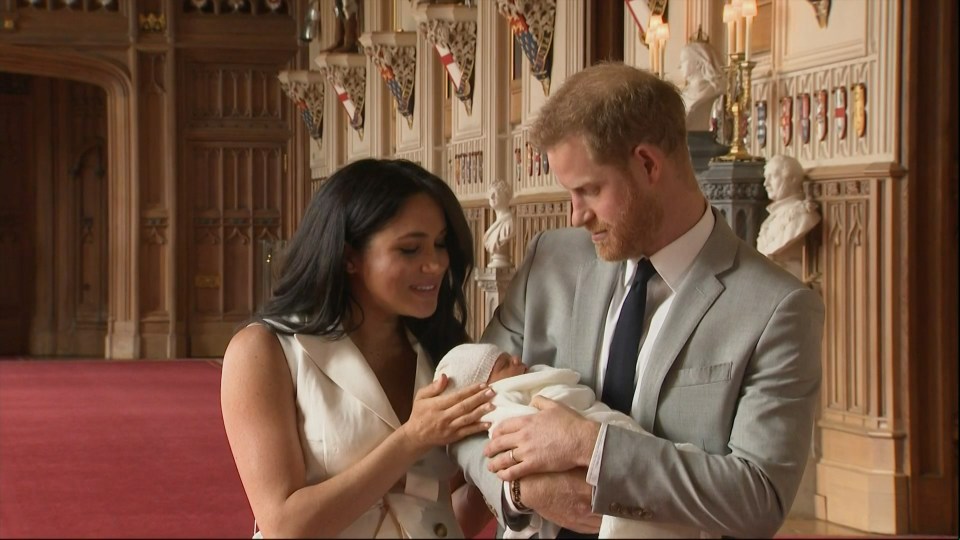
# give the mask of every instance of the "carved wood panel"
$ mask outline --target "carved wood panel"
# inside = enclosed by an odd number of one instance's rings
[[[251,316],[257,307],[260,241],[281,241],[283,213],[290,191],[286,162],[289,142],[294,129],[290,116],[290,103],[283,93],[277,75],[284,65],[268,58],[273,55],[266,53],[244,64],[231,57],[217,58],[202,56],[186,58],[180,66],[182,135],[185,140],[181,155],[180,203],[186,255],[182,266],[183,300],[187,311],[188,354],[192,356],[221,356],[237,325]]]
[[[256,305],[254,278],[260,261],[255,260],[257,242],[261,240],[279,240],[285,142],[235,143],[207,142],[190,142],[185,153],[187,177],[195,179],[184,186],[188,193],[187,222],[188,279],[191,340],[189,350],[191,356],[219,356],[238,323],[252,315]]]
[[[55,309],[56,353],[62,355],[103,356],[108,314],[107,251],[108,216],[107,201],[107,165],[106,146],[107,128],[105,91],[97,86],[69,81],[56,81],[52,88],[58,104],[53,120],[50,143],[59,166],[53,169],[55,238],[52,259],[61,261],[57,274]]]
[[[811,186],[812,196],[821,203],[823,216],[821,245],[815,274],[819,277],[826,307],[823,352],[824,375],[822,392],[823,420],[855,428],[872,430],[893,428],[890,422],[893,413],[885,388],[891,376],[883,358],[891,352],[881,350],[884,315],[881,309],[881,282],[880,179],[845,179],[817,182]]]
[[[483,246],[483,235],[489,223],[488,209],[484,207],[463,208],[473,236],[475,267],[465,288],[465,294],[468,312],[467,331],[474,341],[478,340],[484,329],[487,319],[483,306],[483,294],[475,280],[476,274],[476,269],[483,268],[487,263],[487,256]]]
[[[519,204],[515,206],[517,225],[517,235],[514,240],[513,247],[512,259],[517,267],[521,264],[525,255],[528,243],[537,233],[547,230],[568,227],[571,209],[569,200],[554,200],[556,201]]]

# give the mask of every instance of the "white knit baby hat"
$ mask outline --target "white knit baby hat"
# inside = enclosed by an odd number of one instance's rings
[[[451,349],[440,362],[435,372],[435,381],[443,372],[448,376],[449,382],[445,393],[477,383],[486,382],[492,370],[496,360],[502,352],[498,347],[488,344],[462,344]]]

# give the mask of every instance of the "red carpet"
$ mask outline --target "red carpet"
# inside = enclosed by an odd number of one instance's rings
[[[0,360],[0,537],[99,538],[183,538],[220,537],[251,538],[253,521],[224,433],[219,404],[220,365],[206,361],[70,361]]]

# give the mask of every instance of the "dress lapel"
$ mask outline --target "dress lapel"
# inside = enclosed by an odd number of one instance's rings
[[[678,288],[659,335],[650,353],[650,360],[643,375],[639,396],[639,423],[645,430],[653,432],[659,398],[664,379],[705,314],[725,288],[717,275],[729,269],[733,264],[737,254],[738,242],[724,219],[715,212],[716,221],[712,233]]]
[[[297,340],[311,359],[333,382],[359,401],[369,410],[395,430],[401,425],[392,407],[375,374],[359,350],[347,336],[334,342],[315,335],[296,334]],[[420,376],[420,356],[418,347],[418,383]]]

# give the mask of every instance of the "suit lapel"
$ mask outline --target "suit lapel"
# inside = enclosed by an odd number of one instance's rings
[[[330,341],[315,335],[296,334],[296,338],[311,359],[334,383],[363,404],[369,410],[394,429],[400,428],[399,421],[375,374],[351,340],[347,337],[334,341]],[[418,365],[420,360],[418,353]]]
[[[599,354],[607,311],[622,267],[622,263],[608,263],[597,258],[583,265],[578,277],[573,307],[573,312],[568,344],[565,350],[571,351],[571,357],[557,367],[568,367],[582,374],[581,384],[594,388],[596,383],[597,359]]]
[[[716,221],[712,232],[705,245],[695,259],[675,294],[670,308],[656,341],[653,345],[642,380],[639,394],[640,424],[645,430],[653,432],[659,398],[664,379],[705,314],[725,288],[716,276],[732,267],[737,254],[738,242],[723,217],[714,211]]]

